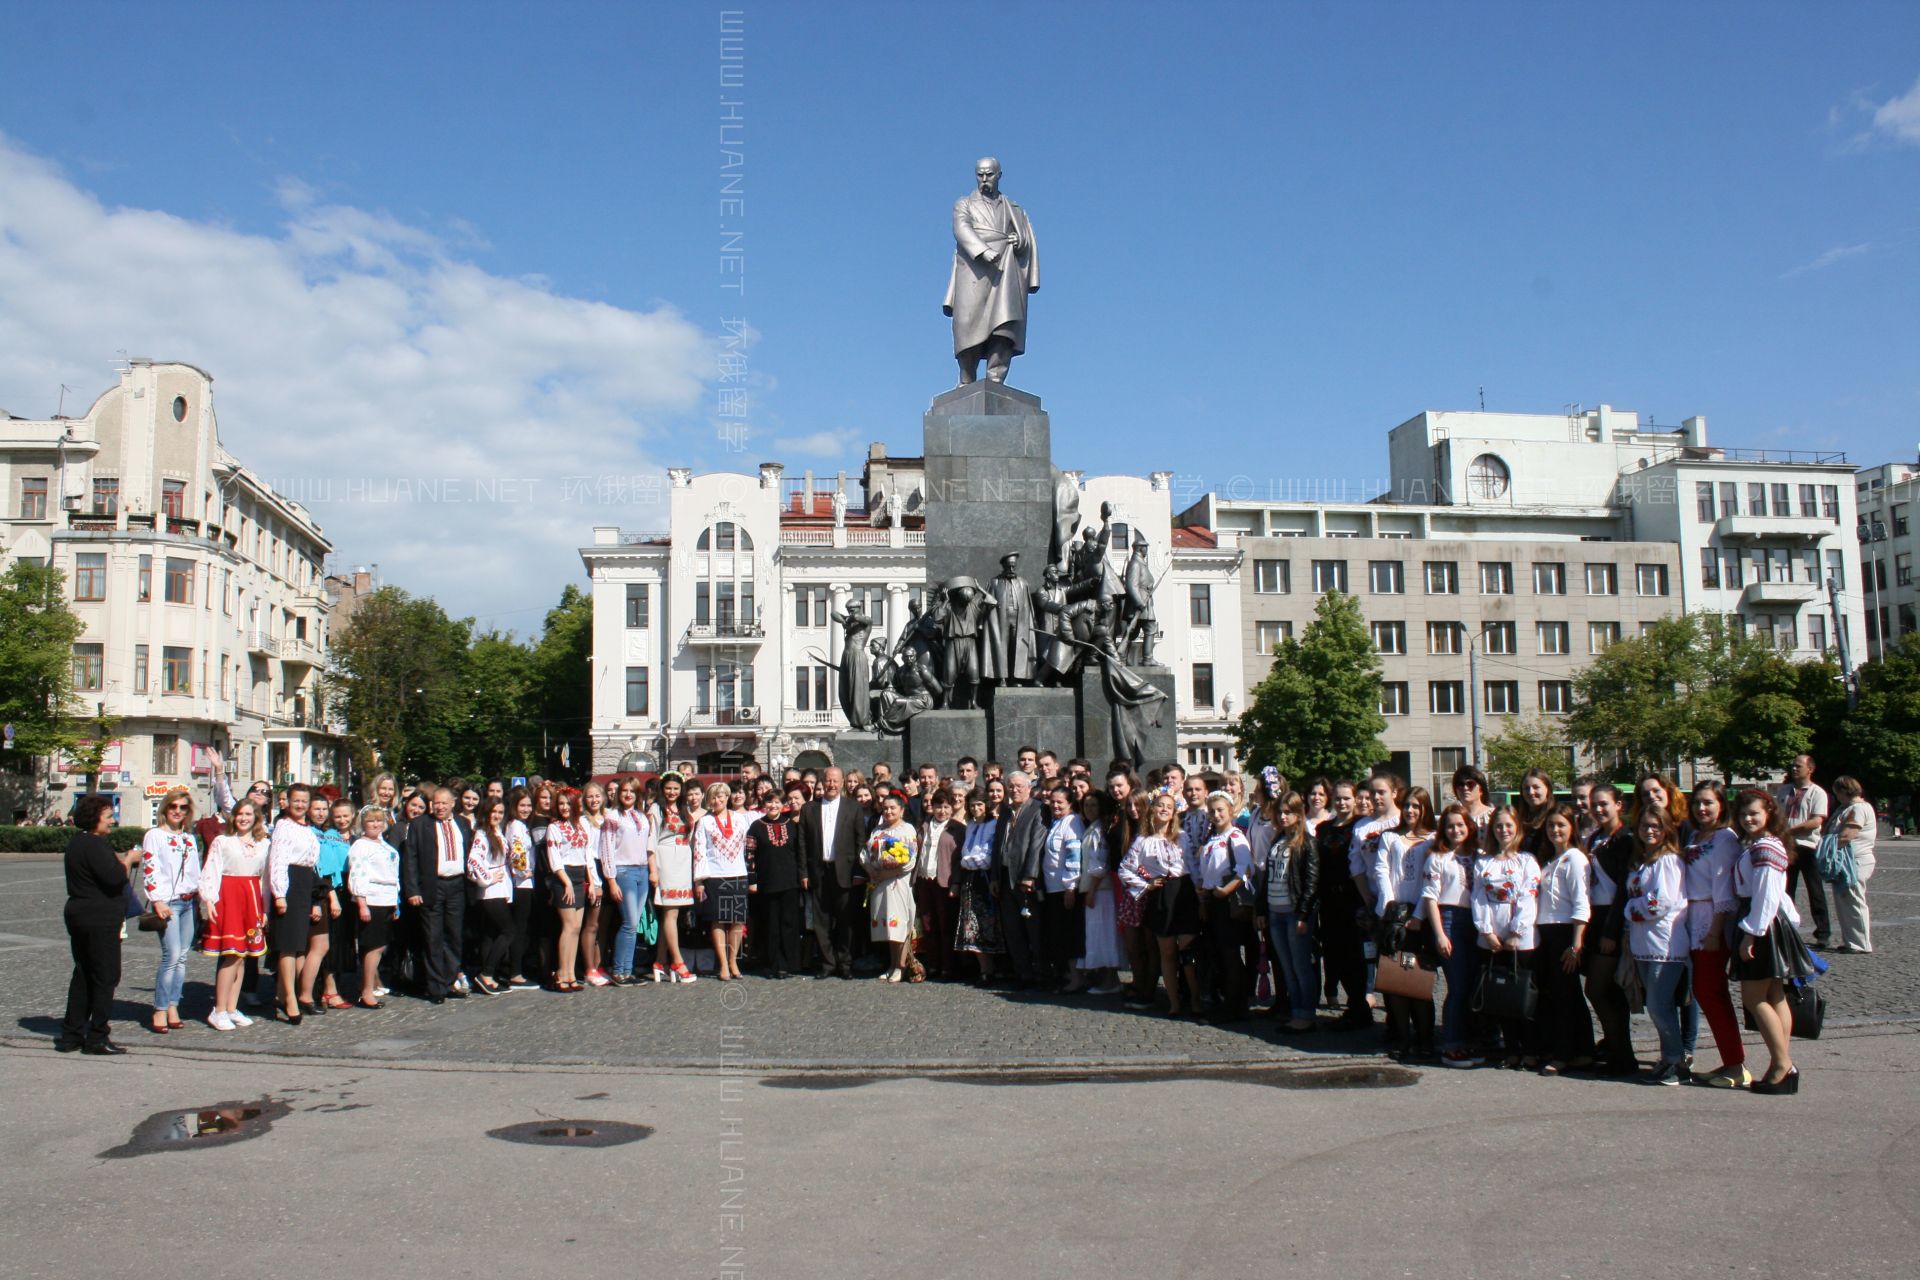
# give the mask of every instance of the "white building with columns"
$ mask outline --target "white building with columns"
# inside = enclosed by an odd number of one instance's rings
[[[763,463],[756,473],[707,473],[669,469],[667,528],[646,530],[598,526],[581,554],[591,580],[594,603],[593,717],[594,771],[658,767],[665,761],[692,760],[722,770],[752,758],[764,765],[834,763],[836,735],[849,727],[838,700],[834,667],[843,657],[833,616],[857,600],[890,642],[897,640],[926,594],[923,460],[889,455],[875,444],[854,492],[845,476],[818,486],[811,474],[789,479],[781,463]],[[1180,742],[1193,758],[1226,763],[1230,753],[1231,691],[1242,687],[1237,546],[1233,538],[1174,539],[1167,472],[1150,477],[1108,476],[1080,479],[1082,523],[1096,523],[1102,503],[1113,504],[1115,564],[1123,563],[1134,527],[1146,532],[1156,579],[1155,614],[1162,635],[1153,656],[1176,673]]]

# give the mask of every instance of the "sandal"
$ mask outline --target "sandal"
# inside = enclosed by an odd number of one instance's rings
[[[327,1009],[347,1009],[351,1007],[351,1003],[336,993],[325,995],[323,1002]]]
[[[155,1013],[149,1025],[149,1029],[156,1034],[168,1034],[171,1028],[163,1013]]]
[[[167,1023],[168,1030],[181,1029],[185,1025],[183,1020],[176,1016],[170,1016]]]

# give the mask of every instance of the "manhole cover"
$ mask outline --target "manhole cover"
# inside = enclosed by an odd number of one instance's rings
[[[248,1101],[224,1102],[201,1108],[175,1108],[155,1113],[136,1126],[128,1142],[99,1154],[104,1158],[120,1158],[172,1150],[190,1150],[229,1145],[260,1136],[269,1130],[274,1122],[290,1114],[289,1105],[271,1097]]]
[[[509,1142],[533,1145],[596,1148],[621,1145],[649,1137],[654,1131],[653,1127],[614,1121],[565,1119],[528,1122],[490,1130],[486,1136]]]

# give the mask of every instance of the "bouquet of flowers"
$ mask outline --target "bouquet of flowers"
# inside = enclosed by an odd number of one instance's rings
[[[880,867],[886,871],[886,878],[891,879],[903,874],[910,868],[914,860],[914,853],[905,842],[896,838],[887,841],[880,847],[877,858]]]

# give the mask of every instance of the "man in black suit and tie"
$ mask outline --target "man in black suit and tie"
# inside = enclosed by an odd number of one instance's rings
[[[466,859],[473,832],[465,817],[453,814],[455,798],[451,789],[442,787],[433,794],[430,813],[415,819],[408,826],[401,858],[402,893],[408,906],[418,916],[426,971],[426,992],[430,1003],[441,1005],[449,995],[463,996],[452,987],[460,969],[466,898]]]
[[[1018,984],[1027,988],[1038,982],[1037,968],[1045,954],[1041,948],[1039,912],[1035,884],[1039,877],[1049,824],[1042,801],[1033,795],[1031,777],[1017,770],[1007,776],[1009,803],[1000,815],[995,835],[993,874],[999,877],[1001,918],[1009,959]]]
[[[799,824],[815,913],[815,932],[821,955],[822,977],[830,973],[850,980],[856,923],[864,924],[864,891],[866,880],[862,858],[866,833],[865,817],[855,802],[843,794],[844,771],[832,766],[823,773],[821,794],[801,808]]]

